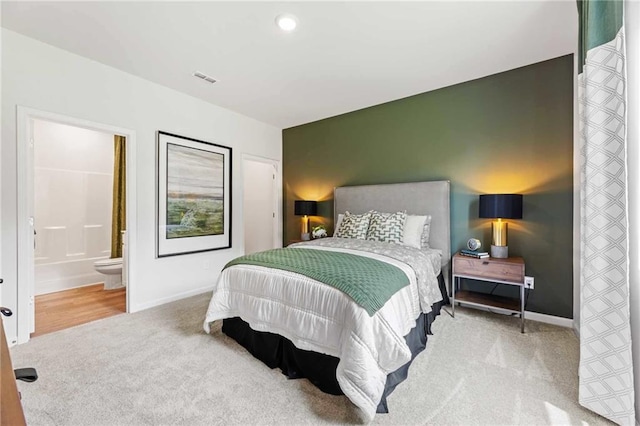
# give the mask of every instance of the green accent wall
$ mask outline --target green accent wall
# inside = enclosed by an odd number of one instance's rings
[[[478,218],[478,195],[485,193],[524,193],[524,216],[522,220],[509,220],[509,255],[525,257],[526,274],[535,277],[535,287],[527,301],[526,310],[572,319],[573,282],[573,54],[513,70],[284,130],[283,143],[284,244],[300,236],[300,218],[293,215],[295,199],[319,200],[318,217],[311,217],[311,227],[321,223],[333,232],[333,188],[339,186],[447,179],[451,181],[451,240],[453,252],[465,247],[468,238],[479,238],[487,250],[490,245],[490,220]],[[473,282],[474,287],[504,295],[515,295],[515,288]]]

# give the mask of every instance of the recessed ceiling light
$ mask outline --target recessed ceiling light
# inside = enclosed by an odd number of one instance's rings
[[[286,32],[290,32],[294,30],[297,26],[297,19],[294,15],[290,14],[282,14],[277,16],[275,21],[280,29]]]

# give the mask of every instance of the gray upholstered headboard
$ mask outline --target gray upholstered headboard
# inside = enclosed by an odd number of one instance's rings
[[[334,220],[337,220],[338,214],[347,211],[358,214],[373,210],[384,212],[405,211],[409,214],[421,215],[428,214],[432,216],[430,236],[430,247],[442,250],[443,257],[443,275],[448,285],[451,258],[450,237],[450,181],[428,181],[422,182],[336,187],[334,191]]]

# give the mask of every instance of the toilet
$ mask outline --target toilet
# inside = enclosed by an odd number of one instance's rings
[[[127,271],[126,262],[123,262],[123,258],[118,258],[102,259],[94,262],[94,269],[98,272],[104,275],[104,290],[109,290],[126,287],[127,283],[126,281]],[[126,231],[122,231],[122,254],[125,259],[127,256]]]
[[[104,289],[109,290],[123,287],[123,282],[122,278],[123,260],[122,258],[115,258],[111,259],[104,259],[94,262],[94,269],[98,272],[105,275],[104,278]]]

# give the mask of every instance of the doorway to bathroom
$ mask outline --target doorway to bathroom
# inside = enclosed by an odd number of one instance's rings
[[[32,337],[126,312],[126,274],[123,274],[123,252],[126,218],[126,139],[120,135],[34,118],[32,128],[33,141],[34,235],[33,274],[35,322]]]
[[[35,330],[35,302],[36,298],[35,281],[35,251],[39,243],[35,226],[35,201],[36,197],[35,178],[35,139],[34,124],[38,120],[66,125],[77,128],[124,136],[126,156],[126,198],[127,202],[126,223],[126,249],[123,275],[126,283],[126,313],[134,303],[134,294],[136,287],[136,265],[137,229],[135,220],[136,214],[136,176],[135,172],[136,156],[136,132],[130,129],[21,106],[17,106],[17,160],[16,164],[17,182],[16,212],[17,216],[17,278],[16,282],[17,302],[13,317],[18,339],[12,343],[21,344],[27,342]]]
[[[123,267],[122,256],[126,219],[126,140],[123,136],[34,118],[32,127],[34,147],[33,151],[34,193],[34,296],[35,325],[32,337],[126,312],[126,275],[122,273]]]
[[[37,120],[61,124],[81,129],[97,131],[111,135],[120,135],[125,137],[126,164],[126,231],[123,275],[126,283],[126,312],[135,304],[135,297],[137,271],[136,260],[137,256],[136,195],[136,176],[135,172],[136,156],[136,132],[130,129],[41,110],[21,106],[17,106],[17,198],[17,287],[17,307],[13,316],[17,330],[17,344],[27,343],[35,329],[35,252],[42,241],[36,240],[35,209],[36,190],[35,185],[35,145],[42,142],[35,142],[34,125]],[[88,210],[91,205],[83,207]]]

